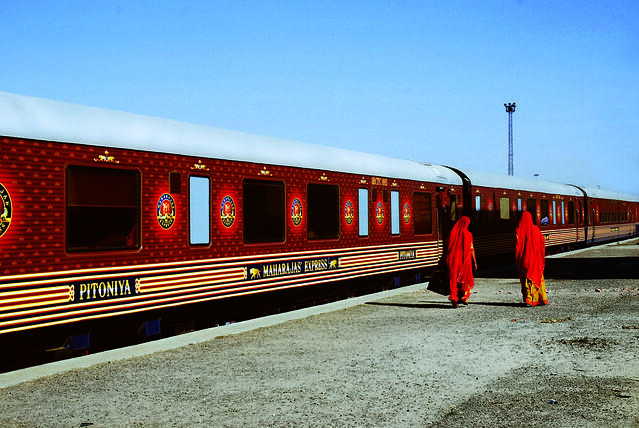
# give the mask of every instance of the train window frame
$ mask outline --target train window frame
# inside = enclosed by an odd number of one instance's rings
[[[549,204],[547,199],[540,199],[539,203],[540,215],[540,226],[549,226]],[[544,223],[544,218],[546,221],[545,225]]]
[[[359,237],[369,237],[369,221],[368,206],[369,190],[366,188],[358,188],[358,231]]]
[[[191,175],[189,177],[189,244],[193,246],[210,245],[211,241],[211,181],[209,176]]]
[[[67,252],[74,253],[109,251],[127,251],[136,250],[141,247],[141,174],[138,169],[134,169],[79,165],[68,165],[65,172],[65,247]]]
[[[174,194],[181,194],[181,174],[182,173],[173,171],[174,172],[169,172],[169,193],[173,195]]]
[[[568,201],[568,224],[571,225],[575,224],[575,205],[574,201]]]
[[[242,182],[242,209],[243,243],[248,244],[284,243],[286,239],[286,186],[284,180],[270,180],[246,178]]]
[[[552,211],[553,225],[556,225],[557,223],[557,207],[556,200],[553,200],[552,203]]]
[[[477,194],[479,195],[475,195],[475,210],[476,212],[480,212],[481,210],[481,195]]]
[[[414,235],[433,235],[433,202],[432,193],[428,192],[416,191],[413,194],[413,215]],[[424,201],[428,201],[427,205],[418,199],[423,196],[425,197]]]
[[[526,203],[526,211],[530,213],[534,224],[537,225],[538,221],[537,214],[537,206],[538,208],[537,199],[535,198],[527,198]]]
[[[564,225],[565,225],[565,205],[564,201],[561,201],[561,224]]]
[[[503,196],[499,198],[500,210],[500,219],[503,220],[510,220],[511,216],[510,215],[510,197],[504,196]]]
[[[307,208],[307,240],[340,239],[340,190],[339,185],[323,183],[307,183],[307,198],[306,202]]]
[[[391,235],[396,235],[394,236],[400,235],[400,210],[399,191],[395,190],[391,190],[390,193],[391,217]]]

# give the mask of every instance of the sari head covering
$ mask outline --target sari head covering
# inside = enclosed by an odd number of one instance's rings
[[[468,229],[470,222],[469,217],[463,216],[457,222],[451,231],[448,246],[447,263],[450,277],[451,287],[456,289],[456,283],[464,283],[468,289],[474,287],[474,279],[472,273],[472,263],[471,248],[473,241],[472,235]]]
[[[516,264],[520,275],[520,279],[523,281],[527,278],[537,285],[541,284],[545,263],[545,240],[538,227],[533,224],[531,214],[526,211],[523,214],[519,224],[516,230],[517,239],[516,244]]]

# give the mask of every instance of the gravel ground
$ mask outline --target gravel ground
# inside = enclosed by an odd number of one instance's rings
[[[0,389],[0,426],[38,427],[187,426],[255,427],[321,427],[476,426],[639,427],[639,269],[634,269],[635,275],[607,275],[613,278],[595,279],[546,278],[550,305],[527,309],[520,304],[519,282],[509,272],[478,278],[469,305],[455,309],[447,303],[446,297],[425,289],[373,301],[353,307],[215,339],[169,351],[72,370]]]

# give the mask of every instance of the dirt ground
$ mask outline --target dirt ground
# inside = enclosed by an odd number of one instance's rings
[[[543,427],[639,427],[639,264],[626,256],[619,267],[609,263],[598,279],[567,278],[557,263],[547,271],[548,307],[523,308],[518,283],[510,271],[490,272],[478,279],[469,306],[453,309],[444,296],[422,289],[332,312],[215,339],[174,350],[77,369],[0,389],[0,426],[37,427],[187,426],[254,427],[395,427],[402,426]],[[588,262],[578,272],[588,273]]]

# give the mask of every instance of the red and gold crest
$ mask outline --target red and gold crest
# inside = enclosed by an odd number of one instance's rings
[[[6,232],[10,225],[12,216],[12,204],[11,199],[9,193],[5,187],[0,183],[0,238]]]
[[[234,202],[231,196],[226,195],[223,199],[221,205],[221,209],[220,214],[222,223],[226,228],[231,227],[234,221],[236,214]]]
[[[409,203],[405,203],[404,207],[403,208],[403,214],[404,222],[407,224],[409,224],[410,220],[410,207]]]
[[[296,198],[293,202],[291,208],[291,217],[293,222],[295,226],[299,226],[303,218],[302,205],[300,200]]]
[[[376,207],[376,214],[375,214],[378,224],[382,224],[384,220],[384,207],[382,202],[378,202],[378,203]]]
[[[351,225],[353,221],[354,217],[354,209],[351,200],[347,201],[345,205],[344,214],[345,220],[348,225]]]
[[[166,193],[159,198],[157,206],[157,216],[158,222],[163,229],[167,229],[171,228],[174,223],[176,215],[176,208],[174,200],[170,194]]]

